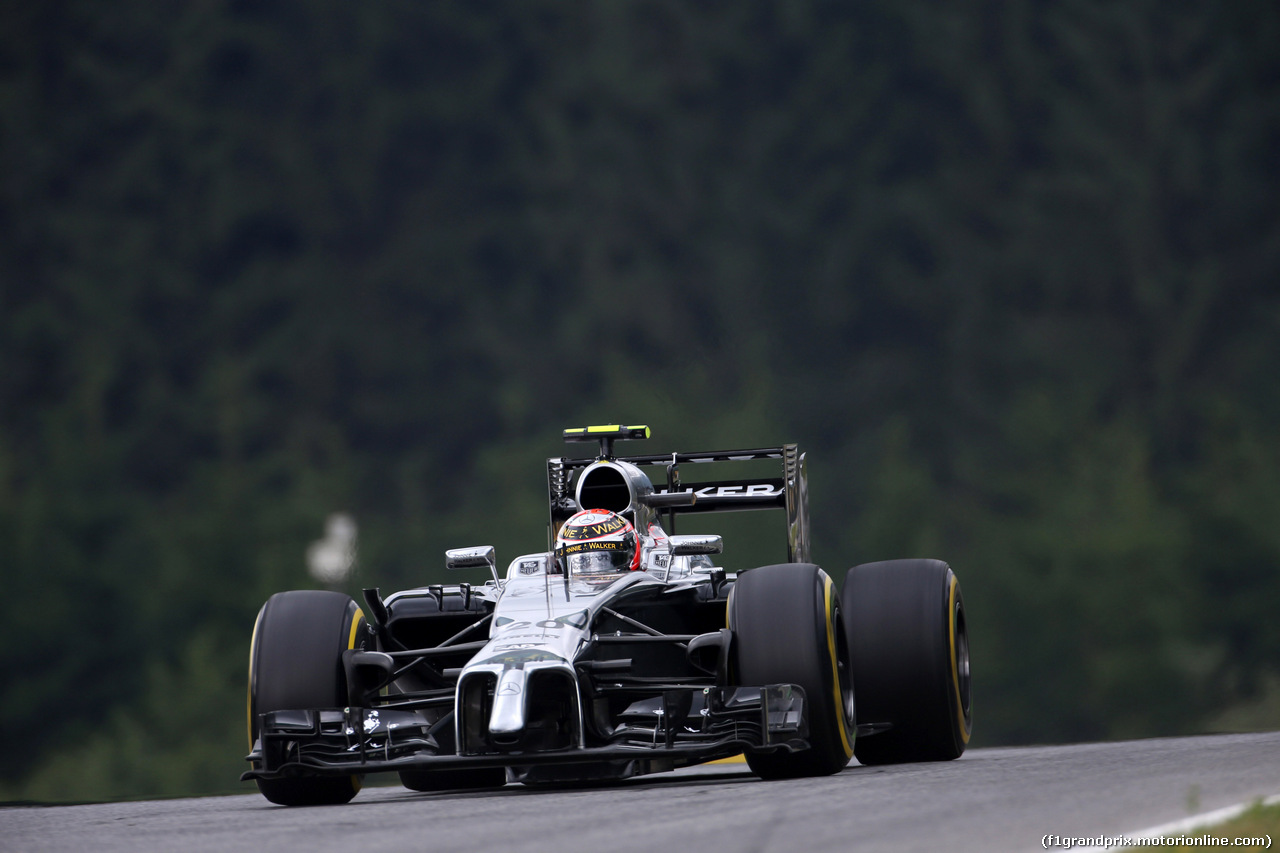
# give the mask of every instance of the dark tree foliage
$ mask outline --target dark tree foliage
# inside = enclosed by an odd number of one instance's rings
[[[335,510],[359,521],[359,572],[349,590],[440,581],[443,548],[490,541],[505,558],[544,547],[543,457],[560,453],[560,427],[617,420],[651,423],[654,450],[798,441],[809,450],[817,557],[833,574],[860,560],[933,555],[951,560],[964,582],[972,623],[979,744],[1043,742],[1280,725],[1280,629],[1268,610],[1280,590],[1280,132],[1280,12],[1274,3],[1065,2],[688,4],[665,0],[437,4],[215,0],[181,3],[4,2],[0,68],[0,568],[4,581],[0,798],[69,799],[234,790],[244,748],[244,670],[254,613],[272,591],[313,585],[303,554]],[[725,564],[751,564],[766,539],[749,529]]]

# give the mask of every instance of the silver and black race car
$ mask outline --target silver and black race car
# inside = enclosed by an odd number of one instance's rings
[[[421,791],[620,779],[743,755],[750,770],[767,780],[838,773],[854,755],[864,764],[954,759],[964,752],[971,730],[969,658],[964,606],[956,576],[945,562],[923,558],[863,564],[848,571],[842,592],[810,558],[805,458],[795,445],[744,450],[617,456],[614,442],[650,437],[644,426],[608,426],[565,430],[565,440],[598,443],[596,458],[548,458],[549,550],[518,556],[500,575],[492,546],[446,551],[449,569],[487,569],[492,578],[481,584],[432,585],[382,596],[376,588],[363,590],[364,608],[338,591],[298,590],[274,594],[261,609],[254,627],[249,670],[249,772],[268,801],[288,805],[348,802],[368,773],[394,771],[406,787]],[[729,570],[715,564],[723,544],[720,535],[676,535],[676,518],[691,513],[773,509],[786,513],[787,563]],[[782,475],[683,483],[681,469],[764,460]]]

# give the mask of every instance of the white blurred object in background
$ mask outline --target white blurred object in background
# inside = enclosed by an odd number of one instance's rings
[[[350,576],[356,560],[357,525],[352,517],[344,513],[335,513],[330,515],[326,521],[324,538],[313,542],[307,549],[307,560],[309,572],[314,579],[329,585],[339,585]]]

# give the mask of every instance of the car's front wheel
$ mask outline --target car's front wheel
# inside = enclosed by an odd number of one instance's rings
[[[839,597],[829,576],[815,564],[781,564],[757,568],[741,574],[732,589],[729,604],[729,627],[733,631],[737,682],[744,685],[797,684],[805,691],[810,748],[799,752],[783,751],[747,753],[747,764],[755,774],[767,779],[828,775],[842,770],[852,756],[855,727],[853,684]]]
[[[249,738],[251,746],[259,735],[260,715],[269,711],[344,707],[347,703],[346,681],[341,662],[342,651],[356,647],[363,640],[365,629],[364,615],[351,597],[334,591],[296,590],[273,594],[258,614],[251,645],[249,676]],[[358,775],[301,777],[256,780],[261,793],[272,803],[291,806],[348,803],[360,789],[362,777]]]

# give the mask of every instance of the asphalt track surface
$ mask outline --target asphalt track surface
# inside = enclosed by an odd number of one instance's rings
[[[272,806],[258,795],[62,806],[0,808],[0,851],[45,851],[334,851],[371,850],[530,853],[647,853],[679,849],[751,853],[823,851],[1039,851],[1043,835],[1082,836],[1128,834],[1204,812],[1280,793],[1280,732],[1079,745],[971,750],[958,761],[876,768],[854,764],[832,777],[784,782],[761,782],[741,764],[713,765],[637,779],[607,787],[548,790],[511,785],[487,792],[415,793],[400,787],[366,787],[350,805],[292,809]]]

